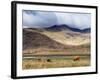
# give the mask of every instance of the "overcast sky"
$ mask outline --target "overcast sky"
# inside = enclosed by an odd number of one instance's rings
[[[67,13],[59,12],[53,12],[41,11],[27,10],[23,10],[23,28],[46,28],[50,27],[54,25],[58,25],[65,24],[70,26],[71,27],[78,28],[79,29],[83,29],[91,27],[91,14],[81,13],[73,13],[65,12]]]

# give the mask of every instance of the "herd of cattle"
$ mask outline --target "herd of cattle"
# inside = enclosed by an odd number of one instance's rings
[[[79,61],[80,60],[80,56],[75,56],[75,57],[71,59],[74,61]],[[52,62],[52,60],[50,59],[46,59],[46,62]],[[36,60],[41,61],[43,60],[39,58],[39,59]]]

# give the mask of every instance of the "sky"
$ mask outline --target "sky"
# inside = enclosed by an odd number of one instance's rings
[[[91,26],[91,14],[87,13],[77,13],[63,12],[55,12],[45,11],[41,11],[27,10],[23,10],[23,19],[22,17],[23,21],[23,25],[22,23],[24,29],[25,28],[45,28],[52,27],[54,25],[58,25],[65,24],[73,28],[77,28],[82,30],[83,29],[90,28]]]

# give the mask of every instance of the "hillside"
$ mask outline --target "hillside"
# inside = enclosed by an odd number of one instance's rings
[[[67,29],[74,32],[86,33],[90,33],[91,31],[91,29],[89,28],[83,29],[73,28],[67,25],[63,24],[61,25],[54,25],[48,28],[44,28],[49,31],[50,31],[54,32],[52,31],[56,32],[61,31]]]
[[[59,49],[67,48],[68,47],[55,41],[44,35],[37,32],[34,32],[33,30],[33,32],[26,29],[23,29],[23,50],[28,49],[33,49],[41,47],[48,48],[56,49],[54,48]]]
[[[76,46],[78,46],[86,44],[90,44],[90,34],[89,29],[80,30],[79,32],[79,29],[73,29],[63,25],[64,26],[59,26],[55,25],[57,26],[53,26],[49,28],[38,29],[34,28],[27,28],[28,31],[34,32],[34,31],[42,34],[50,38],[55,41],[65,45]]]
[[[78,45],[76,46],[75,44],[74,46],[70,45],[63,44],[57,41],[52,39],[52,38],[49,37],[42,33],[44,32],[43,30],[41,34],[41,31],[34,30],[30,29],[23,29],[23,53],[29,53],[40,54],[44,54],[42,55],[47,54],[66,54],[67,51],[67,54],[73,54],[81,52],[81,54],[82,54],[86,53],[85,54],[89,53],[90,49],[90,44]]]

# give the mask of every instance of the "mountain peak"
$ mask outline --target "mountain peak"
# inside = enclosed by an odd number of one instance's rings
[[[55,31],[55,32],[64,30],[68,29],[74,32],[86,33],[90,33],[91,29],[89,28],[82,29],[82,30],[77,28],[73,28],[67,25],[63,24],[61,25],[54,25],[48,28],[44,28],[49,31]]]

